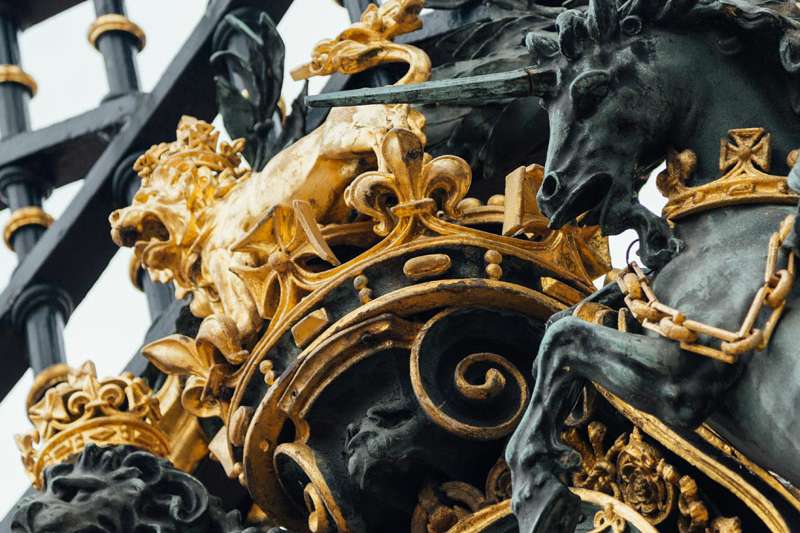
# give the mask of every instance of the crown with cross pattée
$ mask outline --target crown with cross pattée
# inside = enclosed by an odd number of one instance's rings
[[[787,177],[768,174],[772,157],[772,136],[762,128],[729,129],[728,137],[721,140],[719,167],[723,177],[711,182],[694,187],[685,186],[686,181],[694,174],[697,157],[693,151],[687,150],[679,153],[671,149],[667,156],[667,168],[656,178],[659,191],[669,199],[663,210],[663,217],[673,220],[698,212],[725,206],[752,203],[766,203],[797,204],[798,196],[787,186]],[[787,163],[791,168],[797,160],[796,149],[787,157]]]

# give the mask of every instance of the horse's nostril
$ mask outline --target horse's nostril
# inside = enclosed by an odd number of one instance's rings
[[[559,191],[560,187],[560,183],[558,178],[555,173],[552,172],[547,174],[544,178],[540,189],[540,193],[543,199],[548,199],[552,197]]]

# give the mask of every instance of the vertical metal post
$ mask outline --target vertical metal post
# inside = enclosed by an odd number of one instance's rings
[[[104,58],[109,87],[109,94],[104,98],[107,100],[124,94],[140,92],[140,88],[136,57],[136,53],[145,47],[145,36],[141,29],[127,18],[123,0],[94,0],[95,11],[97,18],[90,28],[88,34],[89,42],[100,51]]]
[[[25,288],[16,298],[12,311],[12,321],[17,329],[25,334],[28,350],[29,363],[36,374],[48,367],[65,360],[63,329],[72,309],[70,298],[62,288],[49,284],[36,284]],[[29,167],[10,166],[0,169],[0,192],[13,214],[4,229],[4,240],[17,254],[20,261],[32,249],[45,229],[53,220],[41,209],[43,197],[49,193],[49,185]],[[3,10],[0,14],[0,138],[6,138],[30,130],[30,122],[28,109],[29,99],[37,92],[36,82],[21,69],[18,42],[19,26],[13,16],[13,11]]]
[[[48,187],[28,169],[20,167],[0,169],[0,193],[12,212],[12,219],[6,227],[4,236],[7,243],[22,259],[33,246],[49,223],[49,218],[41,211],[42,199]],[[28,106],[30,97],[37,91],[35,81],[23,71],[20,65],[20,56],[18,44],[18,24],[9,12],[1,12],[0,17],[0,138],[5,138],[30,130],[30,124]]]

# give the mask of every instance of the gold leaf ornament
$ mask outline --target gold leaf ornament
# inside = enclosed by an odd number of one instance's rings
[[[379,235],[385,236],[393,230],[400,219],[414,217],[421,214],[434,215],[439,207],[450,218],[458,218],[461,214],[457,204],[465,197],[471,183],[471,172],[467,163],[460,158],[453,156],[443,156],[432,159],[424,152],[422,142],[416,134],[406,129],[395,128],[389,131],[384,138],[381,147],[381,153],[388,171],[367,172],[355,179],[345,192],[345,200],[348,205],[373,218],[376,222],[374,230]],[[435,199],[439,199],[440,206]]]
[[[142,354],[163,372],[171,375],[188,376],[182,395],[182,402],[186,410],[200,418],[215,417],[222,417],[224,409],[217,396],[218,390],[228,376],[234,372],[235,366],[246,362],[248,352],[242,348],[239,334],[235,323],[227,316],[218,314],[207,317],[201,324],[196,339],[178,334],[174,334],[149,344],[142,349]]]

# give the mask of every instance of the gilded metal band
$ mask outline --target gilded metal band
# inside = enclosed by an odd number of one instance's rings
[[[27,88],[32,97],[36,95],[38,88],[34,79],[17,65],[11,64],[0,64],[0,83],[11,82],[20,84]]]
[[[110,31],[121,31],[126,32],[134,36],[137,41],[137,50],[142,51],[146,43],[146,37],[142,29],[123,15],[119,14],[106,14],[98,17],[89,28],[87,37],[89,42],[93,47],[97,48],[97,40],[103,34]]]
[[[23,226],[32,225],[38,225],[47,228],[53,223],[53,217],[43,211],[40,207],[32,206],[28,206],[20,208],[13,212],[4,229],[4,239],[7,246],[13,250],[11,246],[10,240],[13,233]]]

